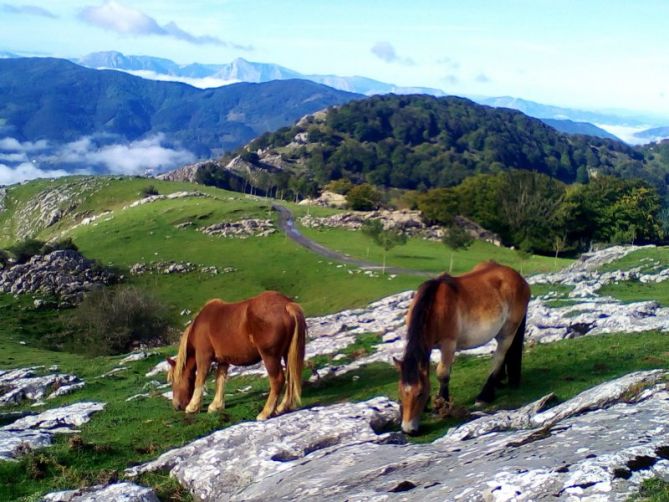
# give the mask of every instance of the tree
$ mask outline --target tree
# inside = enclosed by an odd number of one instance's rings
[[[362,227],[363,234],[369,237],[378,245],[383,249],[383,256],[382,273],[385,274],[386,264],[386,252],[398,245],[404,245],[407,241],[407,236],[402,232],[392,229],[384,229],[383,224],[378,220],[367,220]]]
[[[349,207],[354,210],[367,211],[376,209],[380,206],[381,200],[381,193],[371,185],[364,183],[360,185],[357,185],[350,189],[346,197]]]
[[[452,272],[454,256],[454,252],[458,250],[465,250],[473,243],[474,239],[465,229],[458,225],[454,224],[447,228],[441,242],[451,250],[449,268],[449,273]]]

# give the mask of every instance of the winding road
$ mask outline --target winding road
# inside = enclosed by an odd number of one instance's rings
[[[291,239],[303,247],[326,258],[367,270],[381,271],[383,266],[352,257],[326,247],[312,240],[305,236],[297,229],[294,221],[292,212],[287,208],[277,204],[273,204],[272,209],[277,212],[279,217],[278,223],[283,232]],[[429,272],[395,267],[390,266],[386,266],[385,272],[389,274],[399,274],[430,277],[435,274]]]

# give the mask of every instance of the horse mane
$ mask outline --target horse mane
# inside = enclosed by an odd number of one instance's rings
[[[429,318],[436,293],[440,285],[444,283],[456,290],[457,284],[452,276],[445,273],[437,277],[424,282],[418,289],[409,320],[407,332],[407,343],[403,359],[401,380],[405,383],[416,383],[419,379],[419,365],[428,366],[432,346],[425,335],[425,329]]]
[[[190,333],[196,321],[193,321],[185,330],[180,339],[179,348],[175,362],[175,365],[170,367],[168,371],[167,378],[168,382],[178,383],[182,377],[187,358],[187,346]]]

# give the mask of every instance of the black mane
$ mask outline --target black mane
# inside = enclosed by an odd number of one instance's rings
[[[443,282],[455,290],[458,286],[453,277],[445,273],[438,277],[424,282],[419,288],[416,294],[417,298],[414,304],[409,322],[407,336],[407,343],[403,359],[401,379],[402,383],[416,383],[419,378],[419,368],[422,364],[426,368],[429,364],[429,359],[432,348],[426,336],[426,327],[432,308],[437,290]]]

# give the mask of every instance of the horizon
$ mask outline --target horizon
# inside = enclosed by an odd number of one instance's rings
[[[518,0],[503,6],[480,0],[463,5],[448,2],[435,6],[423,0],[408,5],[395,1],[358,3],[347,0],[334,5],[318,0],[293,4],[263,0],[253,2],[197,0],[188,4],[142,0],[131,2],[43,1],[39,6],[13,1],[0,3],[1,50],[24,56],[44,56],[77,59],[93,52],[110,51],[169,59],[179,63],[225,64],[237,58],[280,65],[306,75],[314,74],[364,77],[405,87],[431,87],[452,95],[471,96],[508,96],[563,107],[609,112],[613,109],[669,118],[669,68],[660,64],[669,50],[661,20],[669,13],[669,5],[657,0],[648,0],[632,6],[599,0],[554,2]]]

